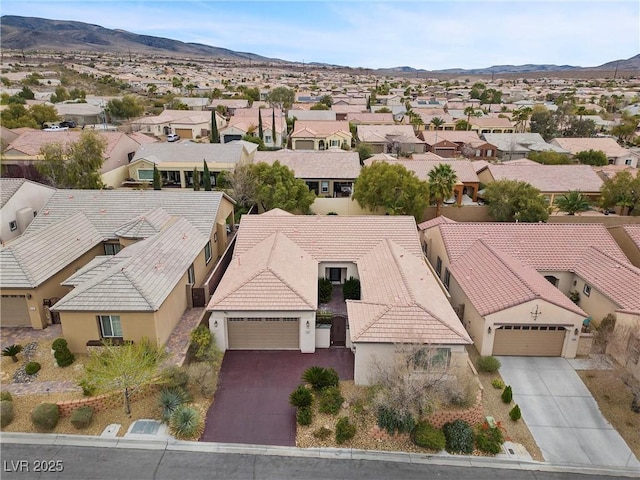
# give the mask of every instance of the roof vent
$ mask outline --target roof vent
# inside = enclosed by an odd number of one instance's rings
[[[106,213],[106,209],[100,209],[100,213]]]
[[[74,197],[71,193],[68,197],[69,199],[73,199]]]

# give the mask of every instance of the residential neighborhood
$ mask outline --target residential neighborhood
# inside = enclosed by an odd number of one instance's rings
[[[23,433],[277,446],[286,448],[408,452],[430,457],[466,455],[539,467],[603,468],[626,473],[640,471],[640,113],[640,75],[593,71],[472,74],[370,69],[285,61],[111,52],[3,50],[0,116],[0,314],[2,421],[0,440]]]

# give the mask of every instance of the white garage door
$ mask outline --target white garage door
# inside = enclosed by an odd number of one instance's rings
[[[561,356],[566,332],[565,327],[555,326],[523,325],[505,325],[495,330],[495,335],[493,351],[492,355],[523,356]]]
[[[2,295],[0,299],[0,319],[3,326],[31,326],[29,312],[25,296],[20,295]]]
[[[299,349],[299,318],[227,318],[228,338],[228,349],[266,350],[287,349]]]

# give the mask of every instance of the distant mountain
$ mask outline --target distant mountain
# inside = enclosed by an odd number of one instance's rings
[[[73,21],[53,20],[40,18],[4,15],[0,19],[0,43],[4,49],[56,51],[85,51],[148,54],[212,57],[235,60],[249,60],[259,62],[275,62],[284,64],[299,65],[299,63],[265,57],[252,53],[242,52],[196,43],[188,43],[160,37],[141,35],[118,29],[109,29],[96,25]],[[640,54],[628,59],[609,62],[600,66],[587,68],[567,65],[497,65],[486,68],[466,69],[459,68],[431,71],[404,66],[372,70],[381,74],[400,74],[425,73],[464,75],[546,72],[563,72],[579,70],[622,70],[640,71]],[[305,65],[324,68],[351,68],[322,63],[310,62]]]
[[[174,54],[197,56],[207,56],[239,60],[266,61],[280,61],[251,53],[239,52],[197,43],[187,43],[166,38],[137,34],[121,30],[109,29],[96,25],[73,21],[52,20],[40,18],[4,15],[0,19],[0,42],[3,49],[62,51],[94,51],[167,55]]]

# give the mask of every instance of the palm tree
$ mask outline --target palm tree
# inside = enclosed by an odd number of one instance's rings
[[[570,191],[556,200],[555,204],[560,210],[565,212],[569,215],[575,215],[575,213],[581,212],[589,210],[590,206],[588,199],[578,190]]]
[[[442,118],[438,117],[434,117],[431,121],[430,123],[433,124],[436,130],[440,129],[440,127],[446,123]]]
[[[470,106],[471,107],[466,107],[464,110],[464,114],[468,115],[467,116],[467,130],[469,130],[471,125],[470,124],[470,120],[471,116],[475,116],[476,115],[475,110],[474,108]]]
[[[581,106],[576,107],[575,112],[578,116],[579,114],[579,120],[582,121],[583,117],[583,115],[587,113],[587,111],[586,107],[581,105]]]
[[[519,129],[523,134],[526,129],[526,124],[532,112],[532,108],[528,107],[523,107],[513,112],[513,118],[516,122],[516,133]]]
[[[451,165],[447,164],[441,163],[429,172],[429,190],[431,197],[436,203],[436,217],[440,215],[440,208],[443,202],[453,195],[455,186],[457,181],[457,176]]]

